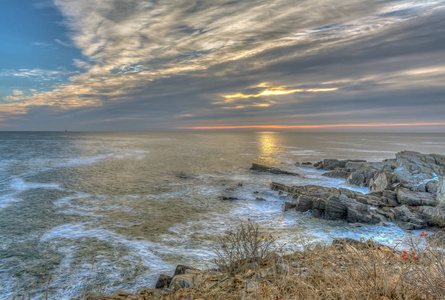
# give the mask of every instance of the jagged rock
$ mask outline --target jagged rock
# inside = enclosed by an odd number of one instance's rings
[[[393,174],[389,173],[378,173],[370,180],[369,185],[370,191],[382,191],[390,189],[393,182]]]
[[[348,161],[345,166],[346,171],[351,173],[356,171],[367,161],[359,161],[355,160],[357,161]]]
[[[403,205],[404,206],[397,207],[393,209],[394,213],[394,220],[399,223],[397,224],[404,229],[419,229],[423,228],[427,226],[427,223],[423,220],[416,214],[411,211],[407,206]]]
[[[195,284],[196,274],[181,274],[183,275],[178,275],[174,276],[170,284],[170,289],[174,291],[179,289],[186,288],[194,288]]]
[[[168,275],[164,274],[160,274],[160,275],[155,286],[156,289],[161,289],[165,287],[169,287],[170,284],[172,280],[172,277]]]
[[[259,201],[266,201],[266,199],[261,197],[256,197],[256,199],[254,200]]]
[[[404,205],[419,206],[424,205],[435,206],[436,204],[436,200],[434,196],[432,194],[424,192],[414,192],[409,190],[405,188],[401,188],[397,189],[397,200],[400,204]]]
[[[433,226],[444,227],[445,223],[445,214],[444,210],[440,207],[424,206],[419,206],[415,208],[414,208],[419,215],[427,222],[429,226]]]
[[[294,172],[285,171],[280,169],[266,166],[258,164],[253,163],[250,169],[251,170],[257,171],[260,172],[266,172],[275,174],[290,175],[295,176],[299,176],[299,174]]]

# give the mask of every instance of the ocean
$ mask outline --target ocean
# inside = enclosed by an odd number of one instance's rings
[[[142,286],[152,287],[160,273],[171,274],[177,264],[191,265],[200,268],[212,267],[213,254],[211,248],[226,230],[248,219],[260,223],[264,231],[276,237],[281,244],[297,248],[304,243],[318,242],[328,243],[335,237],[372,238],[376,241],[393,246],[406,239],[409,233],[395,226],[373,226],[353,227],[344,222],[315,219],[309,213],[282,212],[281,207],[284,200],[268,188],[272,181],[297,185],[313,184],[336,187],[343,187],[366,193],[366,188],[347,185],[344,180],[322,177],[322,171],[296,167],[295,162],[318,161],[325,158],[380,160],[393,157],[397,151],[408,150],[430,153],[445,154],[445,134],[327,133],[285,133],[281,132],[241,133],[162,132],[139,133],[119,132],[0,132],[0,299],[20,299],[24,296],[34,299],[44,299],[46,290],[51,294],[50,299],[67,299],[84,296],[91,292],[112,293],[117,290],[133,291]],[[301,177],[250,172],[249,167],[253,162],[301,173]],[[241,200],[223,201],[218,197],[229,192]],[[258,201],[258,196],[266,201]]]

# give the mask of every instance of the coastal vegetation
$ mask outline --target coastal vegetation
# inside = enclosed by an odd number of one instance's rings
[[[119,291],[109,297],[96,293],[89,296],[88,300],[107,300],[188,299],[443,299],[445,295],[445,258],[440,247],[443,241],[441,231],[432,236],[424,232],[419,235],[414,235],[406,245],[400,245],[404,250],[398,250],[377,243],[371,240],[335,239],[331,245],[324,245],[307,243],[299,250],[286,254],[282,246],[278,246],[273,237],[262,235],[259,225],[249,221],[241,224],[238,228],[229,230],[221,239],[218,247],[214,249],[217,258],[215,262],[219,267],[215,269],[201,270],[179,265],[173,278],[161,274],[157,288],[142,288],[135,294]]]

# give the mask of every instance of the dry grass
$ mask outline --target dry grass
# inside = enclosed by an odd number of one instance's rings
[[[166,299],[274,299],[395,299],[445,299],[445,257],[436,240],[427,238],[427,234],[412,238],[405,251],[400,252],[388,247],[375,243],[371,240],[358,242],[353,240],[334,243],[330,246],[308,245],[302,250],[286,255],[267,252],[274,248],[273,238],[261,235],[259,226],[250,222],[241,224],[239,229],[231,230],[221,241],[221,247],[216,254],[222,268],[218,271],[207,271],[197,272],[194,280],[195,288],[185,288],[172,292],[150,289],[134,295],[123,298],[109,297],[99,298],[108,300],[123,299],[131,300]]]
[[[255,270],[242,268],[238,270],[243,270],[227,280],[217,282],[218,278],[202,276],[198,287],[194,289],[183,289],[163,297],[163,299],[317,299],[444,299],[445,284],[444,261],[441,250],[430,240],[422,249],[420,241],[426,242],[426,236],[413,239],[406,254],[370,241],[353,244],[346,243],[341,245],[309,247],[301,251],[286,256],[269,255],[260,261],[260,269]],[[279,268],[276,266],[286,264],[288,269]]]

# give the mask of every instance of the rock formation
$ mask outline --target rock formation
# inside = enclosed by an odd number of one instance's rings
[[[394,222],[406,229],[418,229],[430,226],[443,226],[445,222],[445,185],[443,177],[445,173],[445,156],[434,154],[427,155],[410,151],[403,151],[396,154],[396,159],[388,159],[381,162],[368,162],[361,160],[346,160],[328,159],[315,163],[313,167],[327,171],[323,176],[345,178],[348,183],[360,186],[370,187],[370,194],[364,194],[346,189],[330,188],[312,185],[302,186],[288,186],[278,183],[271,183],[271,189],[287,193],[290,201],[282,206],[284,210],[296,209],[298,211],[312,211],[314,216],[332,220],[343,219],[353,223],[359,223],[376,224],[388,222]]]

